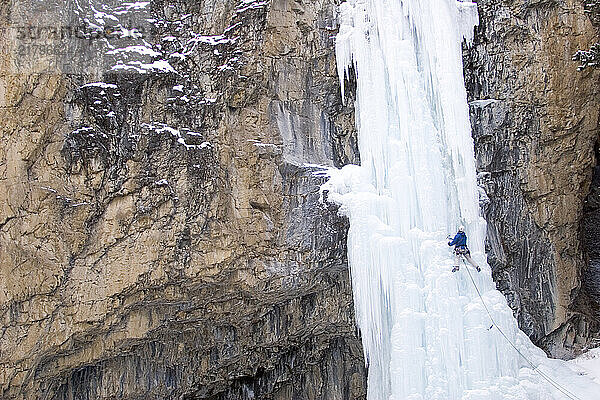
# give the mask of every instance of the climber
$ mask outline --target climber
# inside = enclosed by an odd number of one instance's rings
[[[481,271],[480,267],[474,262],[470,255],[470,252],[467,246],[467,237],[464,231],[465,230],[464,226],[460,226],[457,233],[453,239],[447,244],[450,246],[455,246],[454,253],[455,253],[454,260],[454,267],[452,271],[453,272],[459,271],[459,264],[462,256],[465,259],[479,272]],[[451,239],[451,236],[448,236],[448,239]]]

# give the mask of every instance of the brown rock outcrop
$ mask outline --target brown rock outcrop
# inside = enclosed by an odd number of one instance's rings
[[[309,164],[339,165],[358,161],[352,110],[341,105],[333,51],[336,1],[155,1],[148,4],[115,2],[94,6],[93,2],[43,2],[3,2],[0,8],[4,25],[0,81],[2,127],[0,131],[0,308],[3,314],[0,341],[0,396],[4,399],[363,399],[366,374],[360,341],[355,328],[345,246],[347,221],[338,216],[335,208],[320,204],[318,189],[323,180]],[[84,24],[90,30],[116,19],[149,22],[147,44],[134,38],[123,51],[112,51],[102,39],[70,37],[66,40],[47,37],[16,43],[13,30],[22,22],[34,23],[41,14],[53,25]],[[66,54],[37,60],[23,59],[18,50],[41,41],[66,48]]]
[[[580,233],[584,201],[589,191],[595,159],[594,148],[598,140],[598,122],[600,106],[597,71],[578,72],[572,56],[578,49],[587,48],[597,39],[596,30],[584,12],[582,1],[496,1],[480,0],[478,4],[481,20],[473,46],[465,52],[465,71],[471,106],[473,132],[481,181],[489,197],[485,210],[488,223],[488,243],[489,257],[499,289],[506,295],[524,331],[550,354],[559,357],[569,357],[587,346],[598,333],[597,307],[590,307],[585,288],[587,263]]]

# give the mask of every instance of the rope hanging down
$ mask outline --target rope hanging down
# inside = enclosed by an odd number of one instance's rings
[[[572,400],[583,400],[565,388],[541,371],[539,369],[535,364],[526,357],[508,337],[503,331],[496,323],[486,304],[478,287],[468,267],[463,259],[462,261],[464,265],[480,299],[489,317],[493,327],[495,327],[511,346],[532,368],[535,371],[543,378],[563,394]]]

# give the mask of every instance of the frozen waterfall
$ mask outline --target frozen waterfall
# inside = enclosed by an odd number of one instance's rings
[[[477,21],[476,4],[451,0],[348,0],[341,5],[340,28],[336,43],[339,73],[343,84],[345,76],[355,70],[357,78],[356,118],[362,166],[350,166],[330,172],[330,180],[324,187],[330,200],[341,204],[341,212],[350,217],[349,256],[357,317],[369,368],[368,400],[537,399],[541,400],[570,398],[541,377],[540,372],[581,399],[595,398],[600,388],[563,362],[549,359],[520,331],[504,298],[495,288],[484,252],[485,222],[480,216],[473,146],[462,69],[461,42],[471,34]],[[491,323],[464,266],[455,274],[451,273],[452,255],[446,239],[460,224],[465,225],[474,259],[483,267],[482,273],[472,272],[496,323],[525,356],[539,367],[539,373],[533,370]]]

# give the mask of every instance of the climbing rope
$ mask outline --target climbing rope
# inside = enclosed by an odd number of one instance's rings
[[[462,259],[463,264],[468,273],[468,274],[485,309],[491,322],[493,327],[495,327],[511,346],[532,368],[535,371],[543,378],[563,394],[572,400],[583,400],[569,391],[544,373],[517,348],[517,347],[496,323],[484,300],[482,295],[464,259]]]

